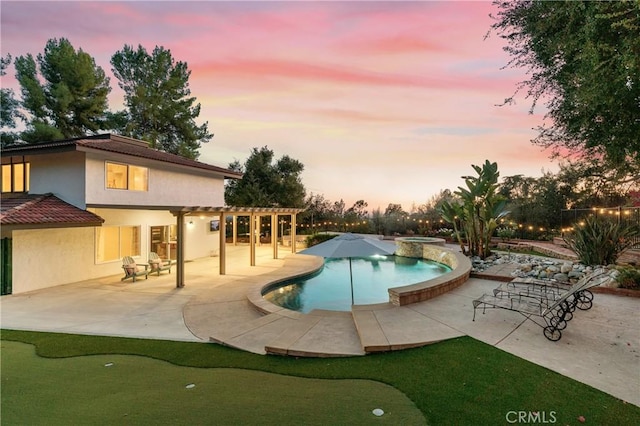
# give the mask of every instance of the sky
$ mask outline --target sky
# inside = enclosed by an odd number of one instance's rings
[[[443,189],[454,190],[465,183],[461,177],[475,174],[471,165],[482,165],[486,159],[497,163],[502,177],[520,174],[535,177],[559,169],[547,152],[529,142],[536,136],[535,128],[543,123],[543,110],[530,114],[531,103],[520,93],[514,105],[499,106],[526,76],[524,70],[504,68],[510,58],[503,50],[505,42],[490,30],[496,8],[487,1],[391,1],[387,2],[301,1],[106,2],[102,1],[64,2],[1,1],[1,54],[16,56],[41,53],[50,38],[67,38],[75,48],[88,52],[111,78],[110,109],[123,110],[123,95],[111,70],[110,57],[125,45],[144,46],[150,53],[156,45],[170,50],[174,59],[189,64],[191,93],[202,106],[198,124],[206,121],[215,138],[201,147],[199,161],[225,167],[235,160],[244,163],[254,147],[268,146],[277,158],[287,155],[305,164],[302,180],[308,194],[320,194],[332,202],[342,199],[348,208],[359,199],[368,202],[369,210],[386,208],[389,203],[401,204],[406,211],[424,203]],[[12,66],[2,80],[2,87],[18,88]]]

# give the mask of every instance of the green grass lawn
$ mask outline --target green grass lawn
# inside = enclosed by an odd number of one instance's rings
[[[607,394],[468,337],[464,337],[416,349],[352,358],[316,359],[262,356],[210,344],[2,330],[1,410],[3,424],[310,424],[494,425],[508,424],[506,416],[509,411],[540,412],[560,425],[577,425],[579,415],[592,425],[640,425],[640,408],[623,402]],[[375,407],[386,411],[381,418],[370,414]],[[36,346],[27,346],[11,342],[23,342]],[[186,389],[191,382],[195,387]]]

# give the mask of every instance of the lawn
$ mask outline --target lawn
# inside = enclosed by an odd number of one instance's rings
[[[361,357],[329,359],[307,359],[256,355],[212,344],[2,330],[2,341],[2,424],[9,424],[320,424],[375,424],[492,425],[507,424],[508,412],[532,412],[563,425],[581,424],[578,419],[581,415],[592,425],[640,425],[640,408],[623,402],[607,394],[468,337],[464,337],[415,349]],[[370,411],[380,407],[386,413],[376,418]]]

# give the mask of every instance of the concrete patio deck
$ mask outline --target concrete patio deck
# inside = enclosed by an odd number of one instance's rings
[[[637,315],[640,299],[597,293],[592,310],[577,312],[559,342],[550,342],[542,335],[542,329],[517,313],[501,310],[479,313],[474,323],[472,300],[496,287],[496,282],[475,277],[455,290],[431,300],[402,307],[385,304],[354,307],[352,312],[315,311],[305,314],[278,308],[265,315],[250,302],[247,295],[267,283],[310,272],[320,267],[321,258],[281,252],[281,259],[272,259],[270,247],[258,248],[257,266],[249,267],[247,246],[230,246],[226,276],[218,275],[217,258],[200,259],[186,264],[185,288],[176,289],[174,274],[151,276],[146,280],[120,282],[120,275],[21,294],[1,297],[1,328],[202,342],[212,341],[261,354],[269,353],[299,356],[355,356],[382,350],[394,350],[423,345],[465,335],[469,336],[597,388],[640,407],[640,322]],[[508,274],[507,269],[490,274]]]

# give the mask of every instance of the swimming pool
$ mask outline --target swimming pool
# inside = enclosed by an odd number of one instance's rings
[[[277,284],[266,288],[263,292],[263,297],[270,302],[288,309],[305,313],[315,309],[351,311],[351,293],[349,261],[346,257],[336,259],[326,259],[323,268],[314,274]],[[389,302],[389,288],[413,284],[429,280],[451,271],[450,267],[433,261],[399,256],[375,256],[364,258],[352,258],[354,304],[359,305]]]

